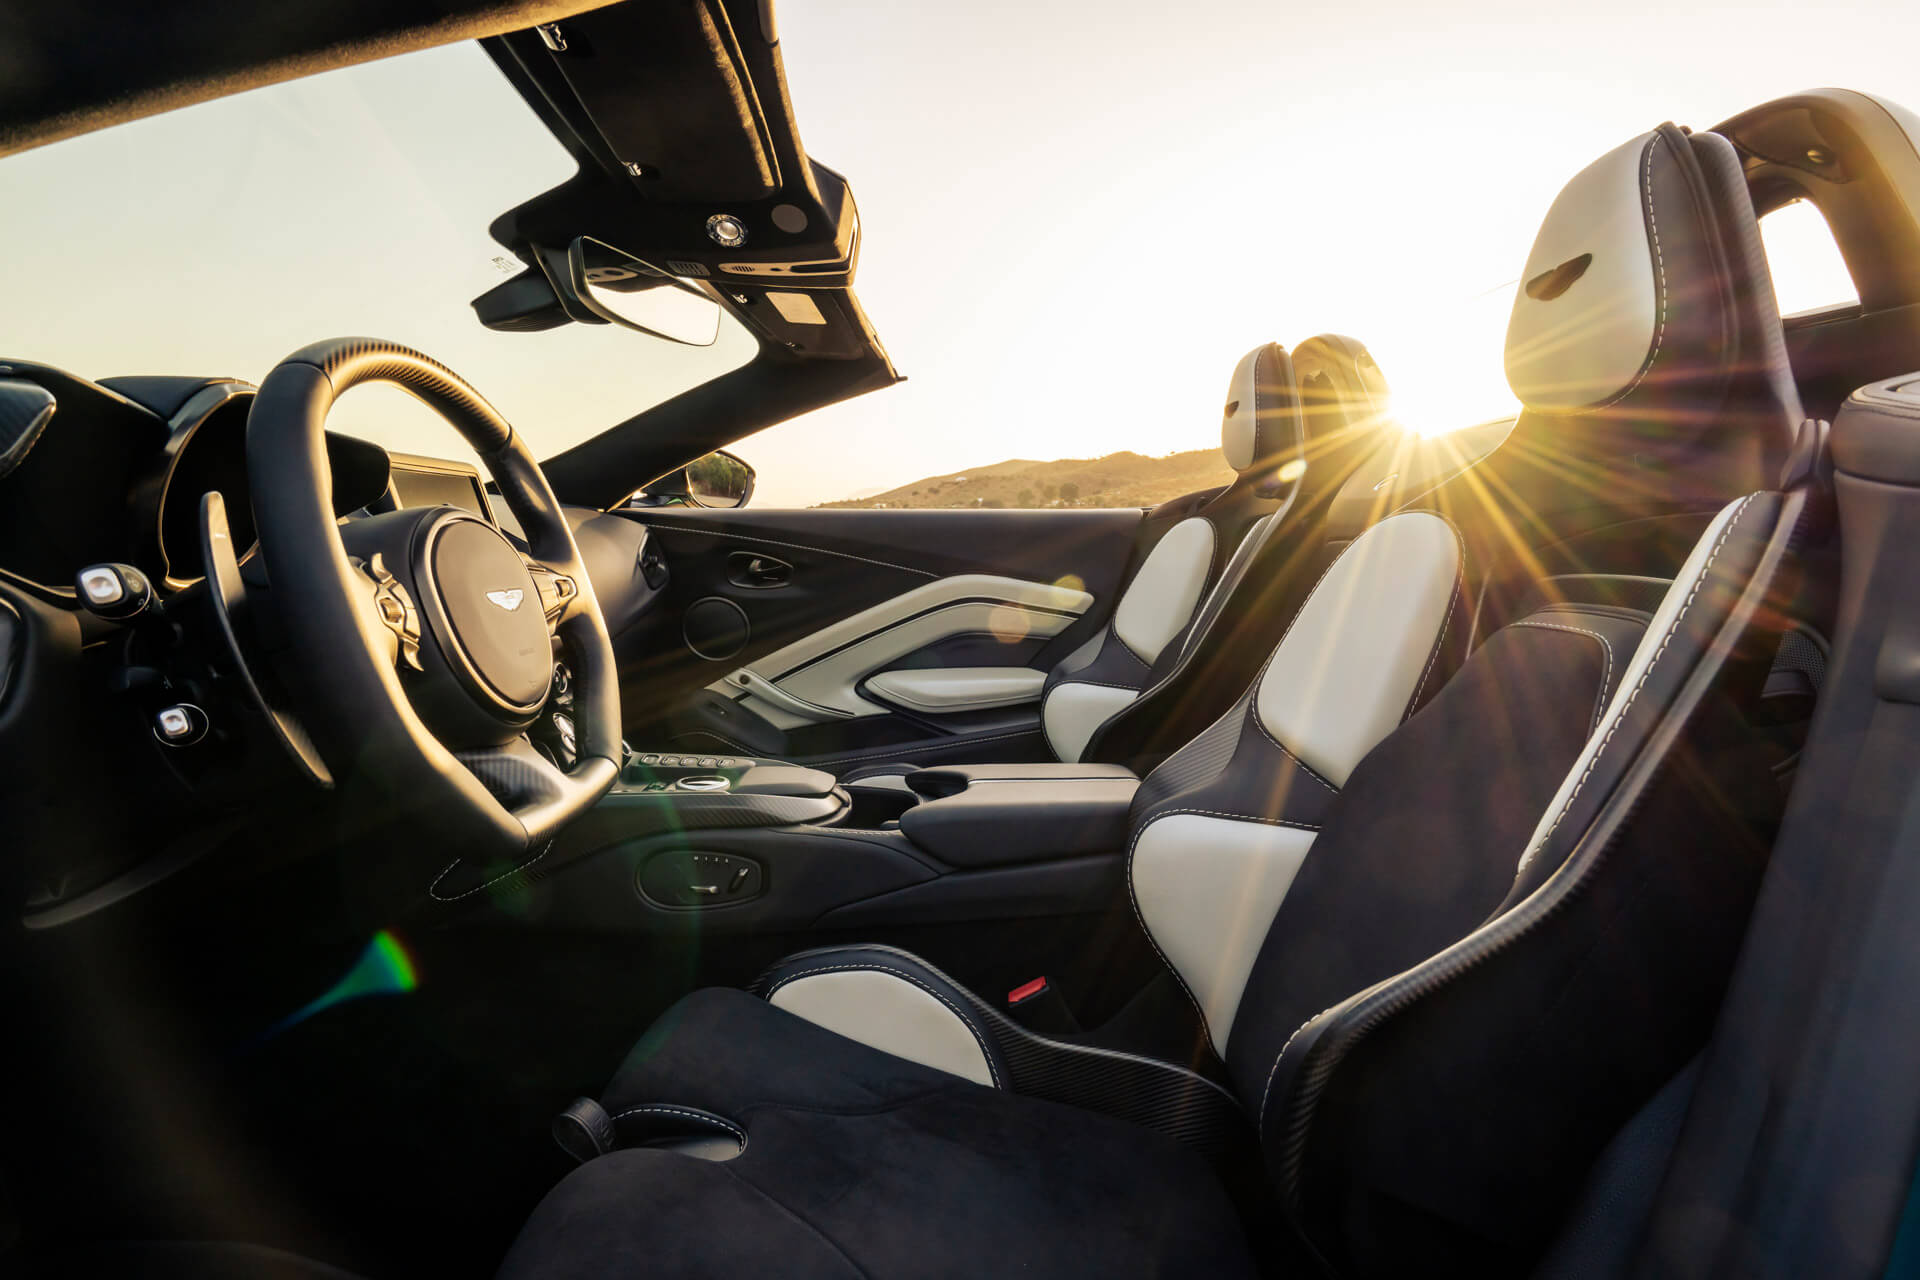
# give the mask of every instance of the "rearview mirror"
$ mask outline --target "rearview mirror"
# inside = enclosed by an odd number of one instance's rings
[[[746,505],[754,489],[756,473],[745,461],[726,451],[715,451],[653,482],[627,500],[628,507],[647,508],[670,506],[694,506],[718,509],[738,508]]]
[[[585,236],[575,240],[567,253],[568,280],[579,303],[597,318],[687,345],[711,346],[718,337],[721,313],[719,304],[698,288],[613,247]]]

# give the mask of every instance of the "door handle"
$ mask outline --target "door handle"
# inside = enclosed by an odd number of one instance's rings
[[[787,585],[792,576],[792,565],[764,553],[735,551],[728,558],[729,581],[737,586],[753,589],[777,588]]]

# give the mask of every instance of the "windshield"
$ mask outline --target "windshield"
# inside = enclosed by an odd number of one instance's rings
[[[494,217],[571,176],[576,165],[475,43],[464,43],[245,93],[22,153],[1,164],[0,239],[33,252],[9,254],[0,270],[0,354],[52,363],[82,375],[191,374],[259,379],[280,359],[310,341],[344,335],[378,336],[418,348],[474,382],[544,457],[751,360],[755,342],[730,316],[711,348],[679,345],[613,326],[571,324],[538,333],[499,333],[480,326],[468,301],[523,267],[487,235]],[[404,392],[377,386],[345,396],[328,425],[403,452],[465,456],[457,434]]]

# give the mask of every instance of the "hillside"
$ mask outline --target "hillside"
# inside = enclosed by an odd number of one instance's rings
[[[818,505],[829,508],[998,508],[1070,506],[1093,507],[1150,506],[1170,498],[1227,484],[1234,478],[1216,447],[1152,458],[1125,451],[1094,459],[1066,459],[1050,461],[1010,460],[969,470],[926,478],[882,492]]]

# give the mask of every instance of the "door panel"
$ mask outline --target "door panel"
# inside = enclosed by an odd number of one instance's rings
[[[1035,700],[1043,673],[1107,620],[1144,515],[1139,509],[1046,511],[704,510],[673,508],[619,513],[647,525],[668,574],[659,604],[617,637],[630,741],[646,748],[727,749],[835,764],[879,756],[1020,759],[1044,756]]]
[[[1013,642],[1033,636],[1050,638],[1066,630],[1095,603],[1085,591],[996,575],[962,574],[935,580],[816,631],[724,676],[710,687],[719,694],[736,696],[750,689],[744,705],[783,729],[853,717],[889,714],[889,706],[864,698],[860,687],[867,677],[931,646],[963,635],[987,635]],[[781,698],[770,701],[762,695],[769,685]],[[952,706],[927,711],[966,709]]]

